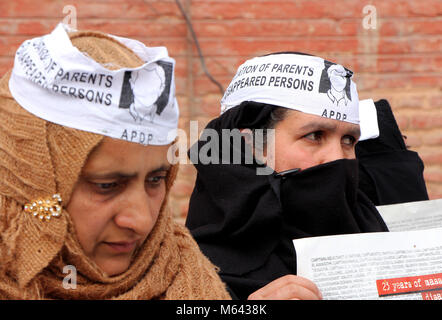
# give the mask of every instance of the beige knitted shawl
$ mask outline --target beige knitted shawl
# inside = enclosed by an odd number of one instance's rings
[[[108,277],[83,252],[76,235],[75,228],[67,211],[63,210],[60,217],[44,221],[24,212],[24,205],[36,199],[59,193],[65,206],[68,202],[73,188],[91,150],[101,142],[102,136],[57,125],[36,117],[19,106],[9,92],[8,83],[10,72],[0,80],[0,299],[226,299],[230,298],[213,265],[201,252],[187,230],[173,221],[166,200],[163,204],[157,223],[141,248],[136,254],[128,270],[118,276]],[[108,68],[135,67],[142,64],[141,60],[120,43],[102,34],[94,32],[80,32],[70,36],[77,48]],[[66,265],[74,265],[77,271],[76,289],[64,289],[63,280],[67,275],[62,271]],[[176,166],[170,170],[167,181],[167,195],[177,172]]]

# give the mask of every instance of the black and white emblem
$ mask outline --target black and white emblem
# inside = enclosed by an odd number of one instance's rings
[[[332,102],[336,106],[347,106],[349,100],[351,102],[351,93],[350,89],[351,79],[353,72],[347,69],[340,65],[324,60],[324,68],[322,72],[319,87],[319,93],[326,93],[328,97]]]
[[[119,105],[119,108],[128,109],[135,122],[140,123],[144,120],[153,121],[154,115],[160,115],[166,107],[169,102],[173,69],[173,63],[162,61],[157,62],[145,68],[134,71],[125,71]]]

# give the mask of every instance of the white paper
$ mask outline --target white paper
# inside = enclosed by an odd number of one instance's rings
[[[420,201],[390,205],[378,206],[377,208],[390,231],[397,231],[420,230],[438,227],[442,227],[442,199],[437,199],[435,200]]]
[[[442,227],[428,228],[433,224],[440,226],[441,209],[442,199],[396,205],[382,206],[380,211],[390,229],[408,231],[400,231],[354,234],[297,239],[293,241],[297,258],[297,274],[313,281],[320,289],[324,299],[341,300],[369,299],[432,300],[442,299]],[[408,230],[417,226],[422,230]]]

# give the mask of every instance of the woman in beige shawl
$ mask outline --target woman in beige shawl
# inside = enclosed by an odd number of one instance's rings
[[[12,92],[21,90],[20,85],[11,86],[9,71],[0,81],[0,299],[226,299],[230,298],[213,265],[203,255],[187,230],[173,221],[167,205],[168,194],[177,172],[177,166],[171,166],[167,160],[167,150],[171,143],[148,145],[118,139],[84,130],[80,130],[38,117],[24,108]],[[139,67],[145,62],[117,38],[95,32],[68,32],[68,36],[73,46],[87,58],[110,70]],[[29,77],[36,85],[40,84],[32,65],[22,51],[18,61],[27,69]],[[47,69],[56,69],[57,61],[51,62],[44,48],[38,47],[39,42],[33,42],[34,46]],[[42,109],[41,96],[25,92],[24,99]],[[62,96],[69,103],[80,103],[80,90],[71,97],[66,89]],[[102,78],[102,89],[117,79]],[[80,72],[75,80],[82,80]],[[166,74],[171,69],[164,68]],[[64,50],[60,42],[60,51]]]

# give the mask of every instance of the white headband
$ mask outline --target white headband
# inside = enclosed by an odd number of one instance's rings
[[[359,140],[360,141],[377,138],[380,135],[378,123],[377,112],[376,107],[372,99],[359,100],[360,129],[361,133]]]
[[[175,60],[169,57],[166,47],[148,48],[139,41],[108,35],[125,45],[139,56],[146,63],[136,68],[123,68],[116,70],[109,70],[86,55],[73,46],[67,33],[70,28],[60,23],[51,34],[25,41],[17,51],[9,84],[10,91],[15,100],[25,109],[36,116],[60,125],[142,144],[157,145],[165,145],[173,142],[177,133],[179,112],[175,94],[174,72]]]
[[[246,101],[251,101],[269,104],[288,108],[311,114],[352,123],[359,124],[359,112],[358,107],[359,101],[356,86],[351,79],[353,73],[340,65],[327,61],[319,57],[292,53],[281,53],[253,58],[248,60],[239,67],[235,76],[226,90],[221,101],[221,113]]]

